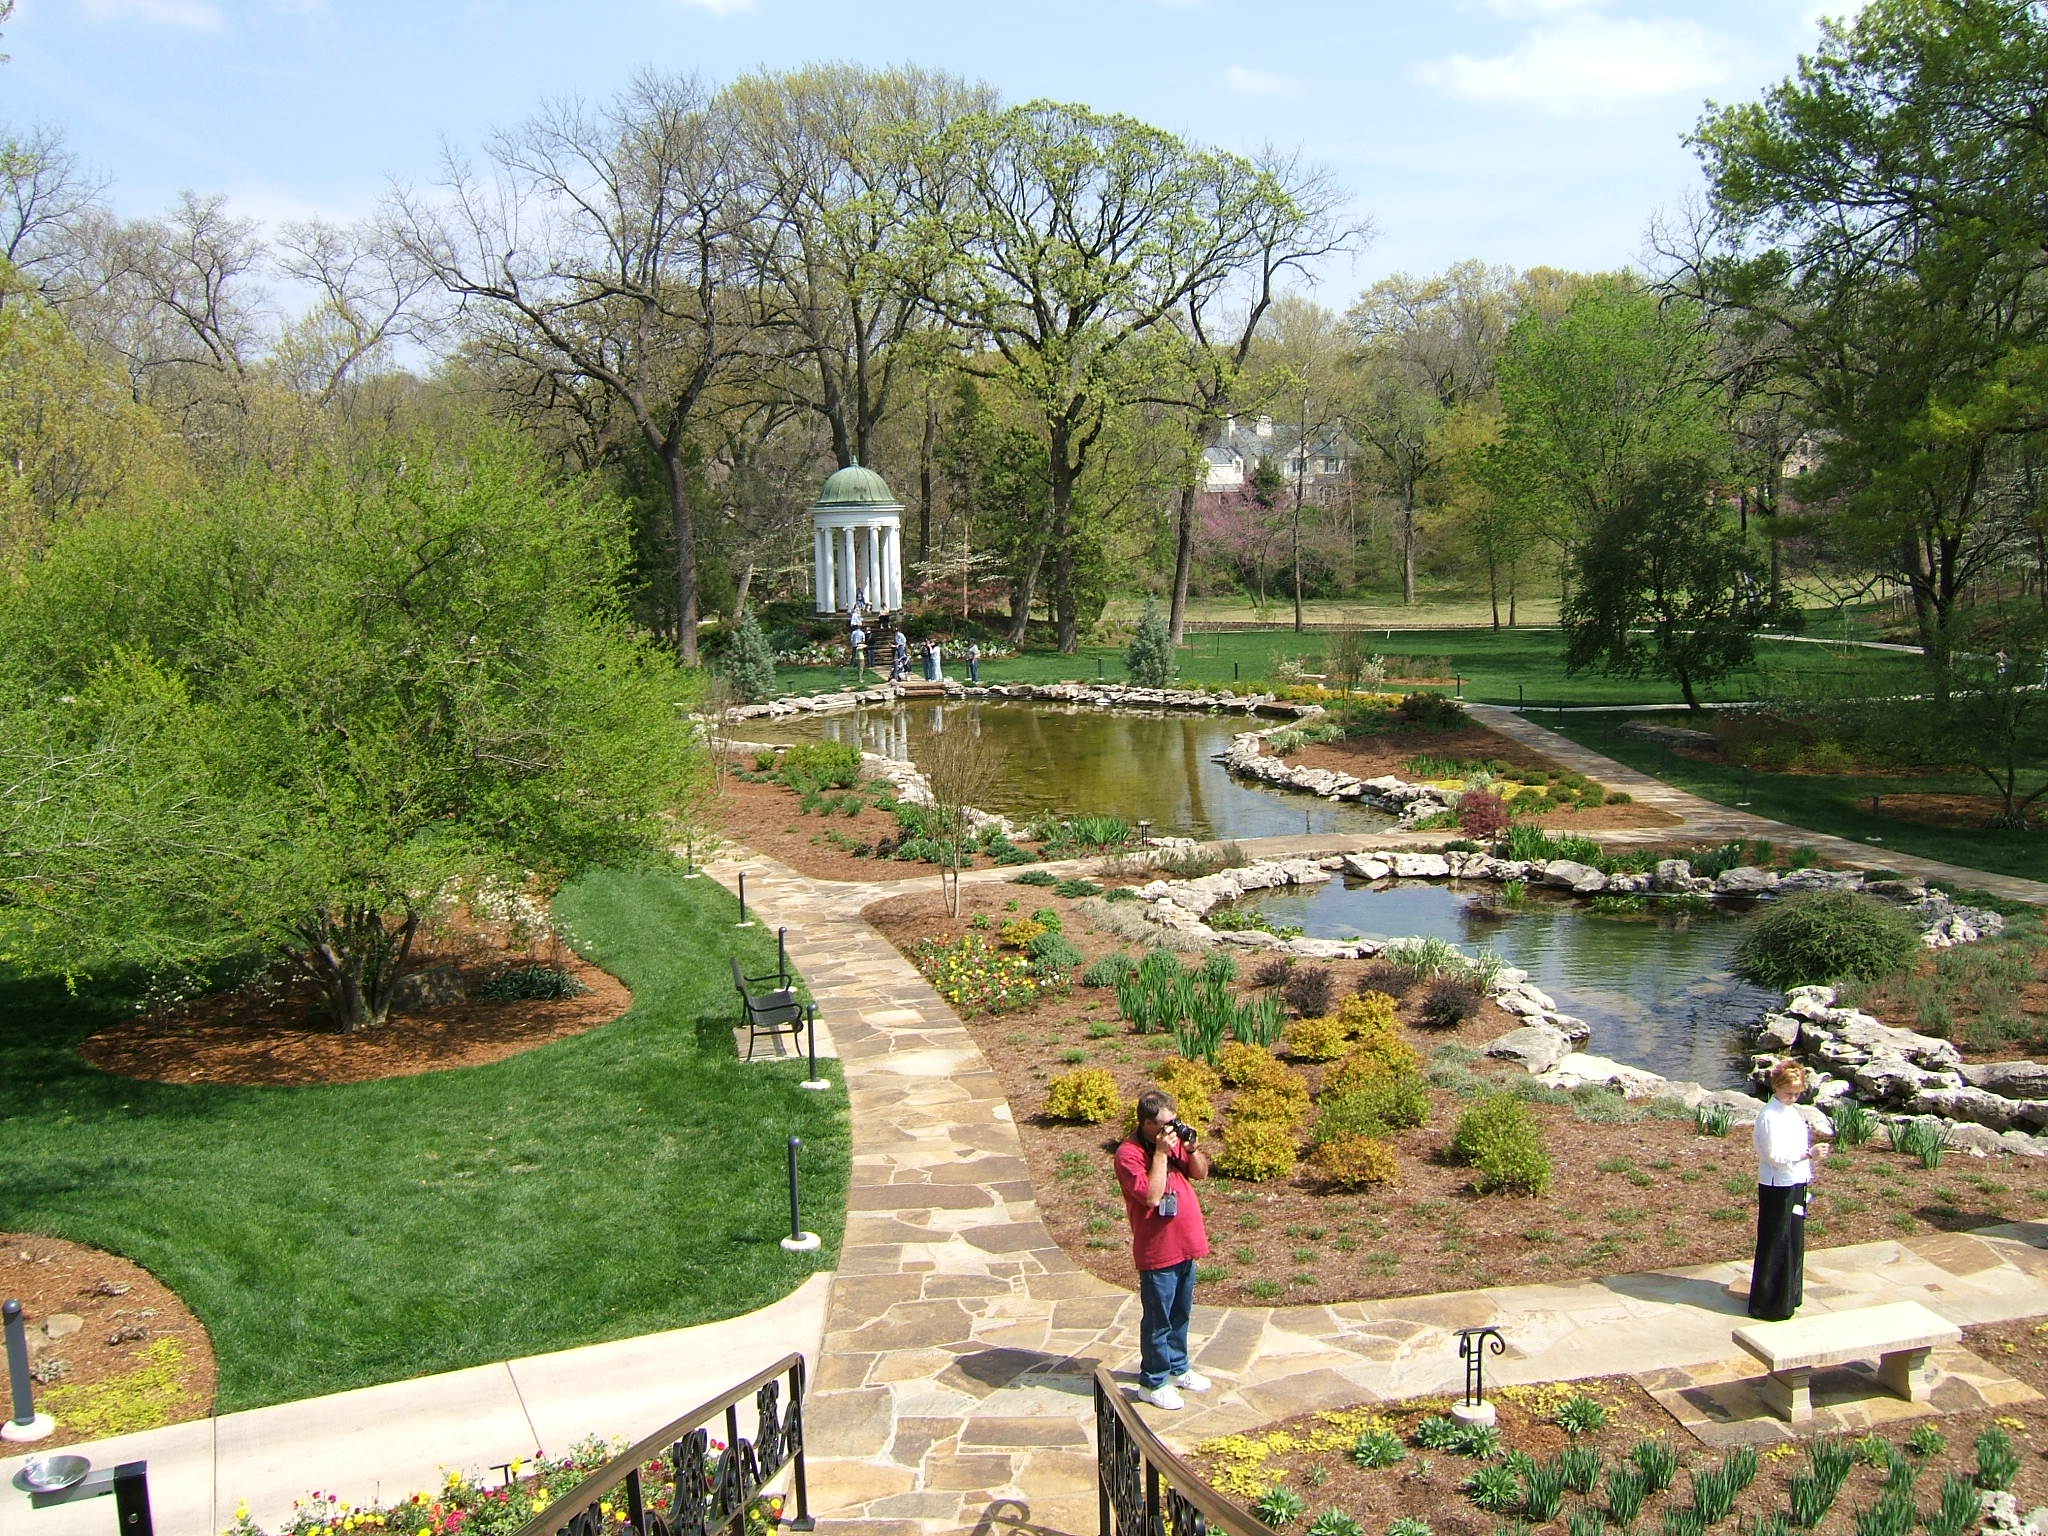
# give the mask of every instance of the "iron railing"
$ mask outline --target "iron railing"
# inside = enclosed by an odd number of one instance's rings
[[[1138,1415],[1107,1368],[1099,1365],[1094,1373],[1100,1536],[1202,1536],[1215,1531],[1233,1536],[1275,1536],[1271,1528],[1212,1489],[1194,1468],[1165,1446]]]
[[[787,1467],[793,1468],[794,1518],[783,1522],[803,1533],[816,1528],[808,1506],[803,1424],[805,1369],[802,1355],[792,1353],[753,1377],[694,1409],[604,1464],[521,1526],[519,1536],[743,1536],[746,1514],[763,1489]],[[740,1404],[752,1393],[757,1419],[753,1440],[741,1435]],[[708,1422],[723,1413],[724,1450],[711,1452]],[[660,1476],[656,1489],[646,1487],[648,1470],[658,1465]],[[785,1381],[789,1392],[786,1406],[780,1401]]]

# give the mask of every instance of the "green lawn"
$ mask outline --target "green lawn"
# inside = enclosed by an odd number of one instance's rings
[[[1882,778],[1846,775],[1793,775],[1758,771],[1750,774],[1748,798],[1755,813],[1807,829],[1862,841],[1874,831],[1882,841],[1870,845],[1875,860],[1892,851],[1940,860],[1971,868],[2035,879],[2048,879],[2048,834],[2024,834],[1992,829],[1945,829],[1898,821],[1882,816],[1873,826],[1870,796],[1909,793],[1983,793],[1988,787],[1983,779],[1962,775],[1927,778]],[[1606,755],[1718,804],[1733,806],[1743,799],[1743,773],[1736,764],[1696,759],[1616,734],[1616,728],[1632,721],[1656,720],[1688,724],[1684,711],[1669,714],[1584,714],[1537,718],[1541,724]]]
[[[209,1329],[219,1361],[222,1412],[737,1315],[778,1298],[838,1256],[850,1151],[844,1091],[803,1092],[799,1065],[741,1065],[730,1046],[734,1005],[726,959],[737,942],[750,972],[772,966],[773,934],[734,928],[735,902],[709,879],[609,871],[577,879],[560,894],[555,911],[579,950],[633,988],[634,1007],[613,1024],[492,1065],[361,1085],[302,1089],[156,1086],[92,1070],[71,1049],[83,1037],[134,1012],[134,997],[106,984],[69,995],[55,979],[17,979],[0,990],[0,1034],[9,1068],[0,1082],[0,1226],[87,1242],[132,1257],[176,1289]],[[825,1237],[822,1253],[788,1255],[785,1139],[805,1138],[805,1226]]]
[[[1448,658],[1452,672],[1463,677],[1463,696],[1483,703],[1597,705],[1679,703],[1676,686],[1653,679],[1613,679],[1593,672],[1567,677],[1560,662],[1557,630],[1522,628],[1502,631],[1458,629],[1391,630],[1369,640],[1373,647],[1389,655]],[[1791,686],[1801,691],[1886,691],[1919,686],[1919,661],[1912,655],[1793,642],[1761,641],[1756,665],[1700,691],[1706,701],[1743,701]],[[1326,642],[1322,632],[1282,630],[1192,634],[1178,655],[1181,680],[1191,686],[1263,687],[1272,676],[1275,655],[1320,655]],[[1062,679],[1121,680],[1125,674],[1122,648],[1085,648],[1075,657],[1037,651],[982,666],[983,682],[1048,682]],[[791,669],[778,672],[778,682],[785,693],[810,694],[842,686],[842,676],[829,669]],[[947,676],[965,681],[965,665],[957,650],[948,649]]]

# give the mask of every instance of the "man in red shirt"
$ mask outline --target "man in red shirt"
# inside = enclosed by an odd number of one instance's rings
[[[1137,1127],[1115,1152],[1115,1166],[1131,1228],[1141,1301],[1141,1401],[1172,1412],[1185,1406],[1180,1390],[1204,1391],[1211,1383],[1190,1364],[1187,1340],[1195,1283],[1195,1263],[1209,1252],[1201,1208],[1191,1182],[1209,1176],[1209,1157],[1194,1147],[1195,1129],[1178,1123],[1176,1103],[1169,1094],[1154,1088],[1139,1097]]]

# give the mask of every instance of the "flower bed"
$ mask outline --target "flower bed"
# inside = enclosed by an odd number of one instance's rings
[[[396,1536],[510,1536],[626,1448],[626,1442],[607,1443],[592,1437],[560,1457],[514,1458],[504,1469],[499,1486],[487,1486],[480,1476],[450,1470],[440,1487],[393,1502],[356,1504],[329,1492],[315,1492],[295,1502],[291,1516],[271,1527],[255,1521],[247,1503],[239,1504],[225,1536],[339,1536],[383,1532]],[[674,1492],[667,1464],[659,1460],[648,1462],[642,1474],[648,1513],[666,1518]],[[746,1515],[746,1536],[764,1536],[780,1519],[783,1500],[780,1495],[756,1499]],[[622,1490],[599,1508],[602,1530],[626,1534],[631,1528]],[[705,1492],[714,1491],[723,1442],[712,1439],[706,1465]]]

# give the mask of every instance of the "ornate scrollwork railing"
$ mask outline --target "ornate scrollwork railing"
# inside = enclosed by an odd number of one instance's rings
[[[1194,1468],[1165,1446],[1137,1414],[1106,1367],[1098,1366],[1093,1377],[1097,1439],[1100,1536],[1205,1536],[1214,1532],[1233,1536],[1275,1536],[1270,1527],[1211,1488]]]
[[[793,1469],[794,1517],[783,1522],[804,1533],[816,1528],[808,1507],[803,1421],[805,1367],[801,1354],[793,1354],[683,1416],[604,1464],[522,1526],[515,1536],[743,1536],[748,1509],[785,1467]],[[757,1419],[754,1439],[740,1434],[740,1405],[752,1395]],[[709,1423],[723,1414],[724,1449],[713,1452]]]

